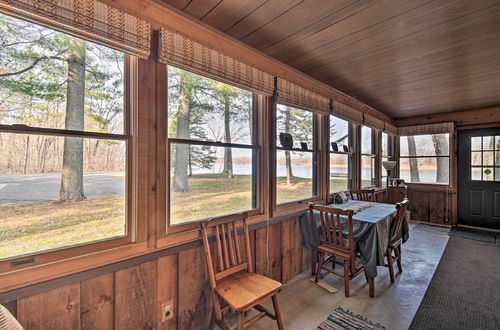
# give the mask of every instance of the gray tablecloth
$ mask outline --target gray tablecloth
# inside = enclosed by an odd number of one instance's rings
[[[360,211],[353,215],[353,233],[360,255],[361,262],[365,268],[365,275],[372,278],[377,276],[377,266],[384,266],[384,257],[388,244],[389,229],[393,218],[395,214],[395,205],[390,204],[350,200],[342,204],[331,204],[332,207],[343,208],[356,203],[372,204],[371,206]],[[316,249],[316,242],[309,218],[309,211],[301,217],[301,227],[304,245],[310,249]],[[403,224],[403,243],[409,238],[409,229],[406,217]],[[316,225],[320,228],[319,212],[316,216]],[[347,226],[345,223],[343,231],[347,236]]]

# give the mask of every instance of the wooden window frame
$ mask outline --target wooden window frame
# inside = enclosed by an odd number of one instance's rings
[[[329,182],[330,178],[330,166],[331,168],[330,159],[330,154],[336,154],[347,155],[348,159],[348,178],[347,190],[343,191],[346,192],[353,188],[353,176],[354,172],[353,163],[353,152],[354,148],[352,136],[355,128],[353,124],[349,121],[336,116],[329,114],[327,122],[328,126],[327,130],[328,142],[327,148],[328,152],[327,163],[328,175],[326,187],[327,185],[327,196],[331,197],[335,193],[339,191],[330,191],[330,186]],[[330,121],[331,117],[333,117],[347,122],[348,126],[348,145],[349,151],[347,152],[340,151],[336,152],[332,151],[330,143]]]
[[[294,108],[312,113],[313,117],[313,142],[312,149],[305,150],[298,148],[285,149],[277,146],[277,108],[280,103],[271,98],[270,129],[270,156],[269,154],[270,178],[269,183],[272,187],[271,191],[272,217],[280,217],[284,216],[307,209],[308,203],[319,201],[325,199],[324,177],[324,174],[326,169],[324,155],[322,146],[326,144],[325,141],[328,141],[328,137],[319,132],[325,132],[327,115],[318,113],[310,110],[295,106],[289,106]],[[313,153],[313,177],[312,179],[314,191],[313,196],[304,199],[289,201],[282,203],[277,203],[277,150],[288,150]]]
[[[164,210],[164,214],[158,218],[156,237],[156,248],[166,248],[196,240],[200,238],[199,223],[207,218],[190,221],[170,226],[170,189],[171,179],[169,174],[171,165],[170,160],[171,144],[178,143],[183,143],[191,145],[208,145],[222,147],[231,146],[235,148],[241,148],[254,150],[256,167],[259,169],[254,180],[256,203],[256,207],[251,210],[241,210],[247,211],[252,220],[251,224],[264,218],[265,211],[264,200],[263,178],[267,171],[263,166],[264,162],[263,141],[262,137],[264,133],[262,130],[264,118],[264,109],[262,99],[263,96],[255,92],[252,92],[252,144],[227,143],[211,141],[169,138],[168,136],[168,91],[164,94],[160,93],[158,111],[158,131],[164,133],[158,134],[160,137],[158,143],[158,153],[162,157],[158,160],[159,172],[163,174],[159,177],[165,182],[165,192],[158,194],[164,197],[164,202],[160,202],[160,210]],[[167,91],[168,79],[168,65],[160,64],[157,76],[158,90],[163,90]],[[234,216],[236,219],[238,212],[225,214],[208,218],[230,217]],[[208,79],[217,80],[212,78]]]
[[[413,188],[420,189],[418,188],[426,189],[426,187],[433,186],[443,187],[443,189],[453,189],[456,184],[453,179],[456,178],[456,155],[453,151],[455,147],[455,133],[434,133],[437,134],[448,134],[448,156],[402,156],[400,148],[401,148],[401,144],[400,139],[407,136],[398,136],[397,146],[398,150],[394,151],[397,152],[398,167],[398,176],[401,177],[400,172],[400,167],[401,159],[426,158],[449,158],[448,175],[448,183],[416,182],[405,182],[409,188]],[[417,134],[412,136],[425,135],[434,135],[432,134]]]
[[[125,220],[127,229],[125,236],[112,237],[94,241],[35,252],[23,255],[6,258],[0,261],[0,291],[9,286],[23,285],[33,282],[38,282],[46,276],[50,278],[83,269],[109,262],[118,258],[142,253],[145,248],[141,238],[146,236],[142,227],[138,226],[136,214],[137,182],[137,95],[138,59],[125,53],[124,65],[124,130],[122,134],[105,133],[36,127],[20,125],[0,125],[0,132],[5,133],[28,134],[67,137],[76,137],[122,141],[126,142],[126,184],[126,205]],[[28,262],[31,258],[35,258],[32,262]]]

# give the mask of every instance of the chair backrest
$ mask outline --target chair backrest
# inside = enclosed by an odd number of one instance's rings
[[[360,190],[350,190],[350,194],[352,199],[355,200],[367,201],[374,202],[375,200],[375,189],[362,189]]]
[[[402,225],[407,212],[409,200],[406,198],[401,202],[396,204],[396,214],[391,224],[389,235],[389,244],[395,242],[400,239],[401,239],[402,235]]]
[[[245,270],[249,272],[253,272],[253,266],[247,220],[248,216],[247,211],[236,215],[232,215],[204,221],[200,223],[209,277],[210,285],[215,288],[217,281],[235,273]],[[209,240],[209,234],[214,236],[214,253],[212,253]],[[240,237],[238,234],[238,227],[243,229],[244,242],[242,247]],[[243,256],[246,257],[244,261]]]
[[[5,330],[22,330],[24,329],[14,317],[4,306],[0,305],[0,329]]]
[[[353,253],[355,252],[355,243],[353,233],[353,227],[352,222],[353,210],[344,210],[328,206],[310,203],[309,207],[311,226],[313,227],[313,231],[318,245],[327,245],[334,248],[348,252]],[[347,232],[348,230],[347,240],[343,235],[341,217],[347,218]],[[317,211],[321,222],[321,236],[319,234],[315,218],[315,211]]]

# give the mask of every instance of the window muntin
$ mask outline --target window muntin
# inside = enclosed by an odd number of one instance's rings
[[[257,187],[256,183],[258,146],[254,142],[254,124],[253,97],[252,93],[169,65],[168,70],[168,142],[170,153],[170,161],[169,225],[178,225],[211,217],[221,216],[257,208]]]
[[[129,237],[127,207],[128,187],[127,169],[130,136],[126,124],[125,83],[126,61],[123,53],[43,27],[0,14],[0,29],[2,33],[0,87],[0,258],[10,258],[112,239]]]
[[[351,176],[351,158],[349,152],[351,146],[349,139],[349,122],[333,116],[329,116],[329,133],[330,141],[329,139],[330,161],[329,166],[330,170],[329,185],[329,189],[330,193],[341,191],[345,191],[350,188]]]
[[[314,114],[311,112],[280,104],[278,104],[276,118],[277,147],[276,154],[276,198],[277,204],[280,204],[307,199],[316,196],[316,165],[317,153],[315,148],[314,127]],[[293,147],[290,149],[283,148],[279,140],[279,133],[287,133],[292,135],[293,141]],[[302,149],[301,143],[307,143],[307,149]]]
[[[371,128],[362,125],[361,130],[361,187],[367,187],[375,185],[375,156],[376,158],[374,143],[374,130]]]
[[[449,172],[450,168],[449,161],[449,133],[445,134],[435,134],[408,136],[404,136],[400,137],[400,175],[406,182],[417,183],[449,184]]]
[[[478,181],[500,181],[500,136],[479,136],[477,137],[471,137],[471,151],[470,155],[471,159],[471,180]]]

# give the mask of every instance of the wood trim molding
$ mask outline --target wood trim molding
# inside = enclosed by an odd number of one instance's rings
[[[405,126],[440,123],[447,122],[455,122],[456,127],[460,127],[480,125],[491,125],[500,126],[500,106],[492,107],[480,109],[476,109],[454,112],[436,114],[399,119],[395,120],[396,126],[400,127]]]
[[[381,112],[357,100],[286,65],[238,41],[191,17],[172,8],[165,4],[150,0],[131,1],[125,0],[101,0],[102,2],[147,21],[151,23],[151,28],[157,30],[163,27],[181,33],[194,40],[217,50],[242,62],[255,67],[268,73],[288,80],[329,98],[333,97],[343,103],[383,121],[393,124],[393,120]]]

